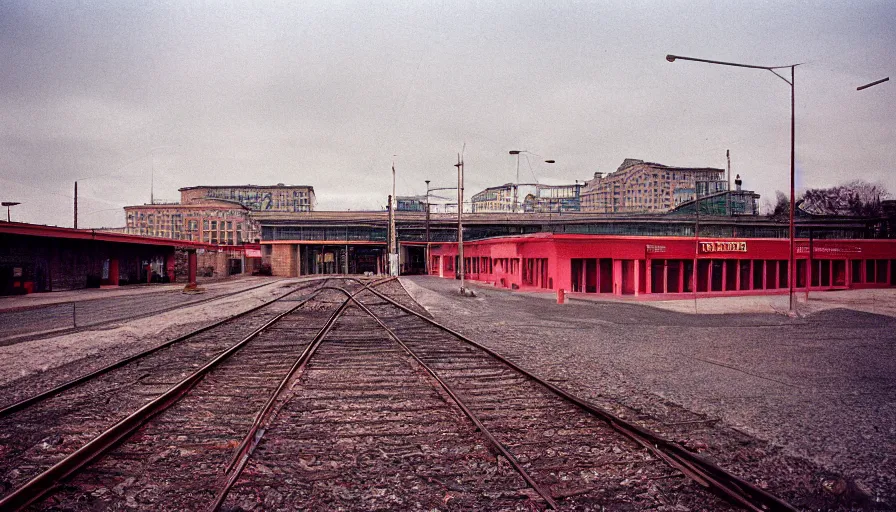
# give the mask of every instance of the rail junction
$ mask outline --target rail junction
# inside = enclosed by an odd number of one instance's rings
[[[89,510],[307,510],[444,510],[633,510],[682,506],[692,510],[792,510],[792,506],[682,447],[540,379],[492,351],[433,320],[394,279],[362,279],[335,276],[298,283],[273,300],[37,394],[0,407],[0,510],[38,509]]]

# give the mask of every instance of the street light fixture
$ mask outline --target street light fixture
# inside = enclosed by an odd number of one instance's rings
[[[7,207],[7,221],[11,223],[10,209],[13,205],[14,206],[21,204],[20,202],[5,201],[1,203],[3,207]]]
[[[670,63],[680,59],[690,61],[736,67],[768,70],[787,83],[791,89],[791,126],[790,191],[789,234],[789,273],[788,277],[789,285],[789,314],[794,317],[796,313],[794,298],[794,286],[796,274],[795,257],[795,230],[794,223],[795,191],[795,67],[801,64],[795,64],[783,66],[762,66],[678,56],[669,54],[665,58]],[[791,76],[789,80],[774,70],[790,68]]]
[[[889,77],[887,77],[882,79],[857,87],[857,91],[860,91],[879,84],[889,81]]]
[[[539,156],[526,150],[510,150],[509,153],[511,155],[516,155],[517,159],[516,174],[516,181],[514,186],[513,211],[514,213],[518,211],[519,207],[518,187],[520,183],[519,172],[520,158],[520,154],[527,153]],[[547,159],[543,161],[546,163],[553,164],[557,162],[552,159]]]

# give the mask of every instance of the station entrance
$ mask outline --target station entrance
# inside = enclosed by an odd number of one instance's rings
[[[355,245],[312,245],[300,244],[299,249],[299,275],[340,274],[362,274],[366,273],[379,274],[386,273],[387,269],[385,262],[385,247],[381,246]]]
[[[418,245],[400,244],[400,271],[401,275],[413,275],[426,274],[426,245]]]

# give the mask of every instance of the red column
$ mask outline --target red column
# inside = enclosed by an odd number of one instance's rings
[[[119,286],[119,262],[117,258],[111,258],[109,262],[109,274],[108,281],[109,285],[114,286]]]
[[[641,260],[634,260],[634,295],[637,296],[639,295],[640,285],[640,268]]]
[[[169,278],[169,282],[174,283],[176,279],[175,278],[175,255],[173,251],[172,253],[168,254],[166,258],[166,272]],[[110,266],[110,278],[111,276],[111,264]]]
[[[721,260],[722,262],[722,290],[720,291],[726,292],[724,291],[729,291],[727,288],[727,270],[728,266],[727,264],[727,260]]]
[[[194,287],[196,286],[197,263],[197,255],[195,250],[191,250],[188,254],[188,276],[189,286]]]
[[[668,293],[668,272],[669,260],[664,260],[663,269],[663,286],[662,293]]]
[[[622,285],[623,287],[622,278],[622,260],[614,259],[612,263],[613,265],[613,290],[615,295],[622,295]]]
[[[652,266],[650,258],[645,258],[645,266],[646,264],[645,273],[645,293],[647,294],[656,293],[652,289]]]

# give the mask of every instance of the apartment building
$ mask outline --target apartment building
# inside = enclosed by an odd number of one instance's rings
[[[267,212],[309,212],[314,210],[316,199],[313,187],[302,185],[298,186],[279,183],[273,186],[257,185],[223,186],[200,186],[186,187],[179,189],[182,204],[188,204],[201,199],[220,199],[240,203],[252,211]]]
[[[708,168],[674,167],[635,159],[626,159],[615,172],[605,175],[599,172],[594,173],[594,178],[587,182],[581,194],[581,210],[586,212],[607,213],[658,213],[670,211],[680,204],[696,198],[698,187],[702,190],[701,195],[727,190],[724,169]]]
[[[549,185],[545,184],[518,184],[509,183],[502,185],[488,188],[473,195],[471,199],[473,213],[526,212],[546,212],[579,211],[580,207],[580,192],[583,185],[578,183],[574,184]]]
[[[257,223],[250,216],[250,209],[238,202],[215,199],[196,199],[188,204],[175,203],[161,204],[148,204],[125,207],[126,223],[126,233],[131,234],[226,245],[234,245],[253,242],[261,236]]]

